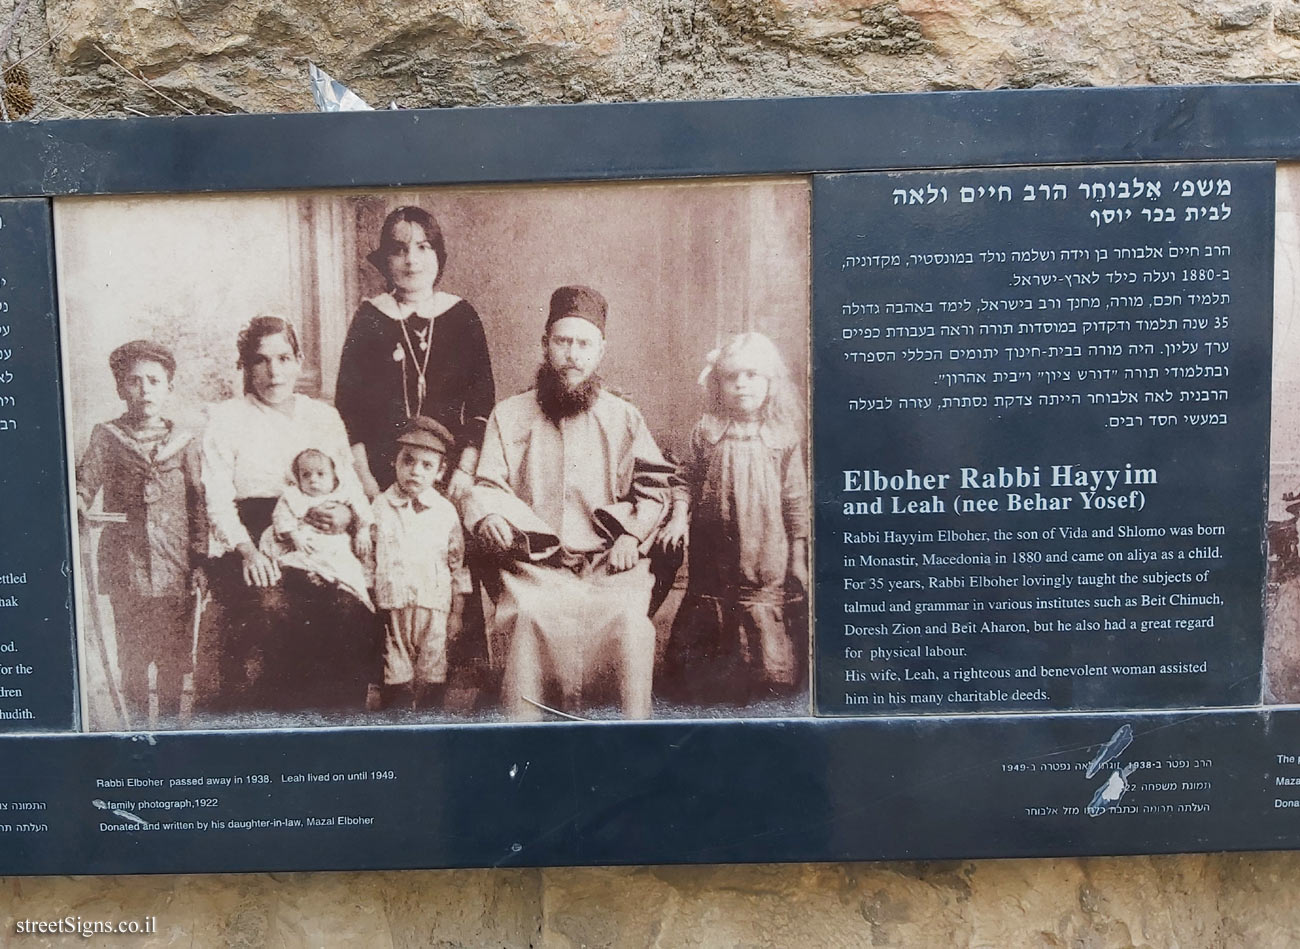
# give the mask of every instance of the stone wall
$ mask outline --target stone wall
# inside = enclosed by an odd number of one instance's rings
[[[12,51],[27,56],[41,115],[290,111],[310,109],[305,63],[315,61],[375,105],[394,101],[403,107],[846,93],[1072,85],[1289,81],[1300,77],[1300,0],[1114,0],[1105,4],[1034,0],[545,0],[45,0],[32,0]],[[4,19],[14,0],[0,0],[0,24]]]
[[[0,946],[184,946],[295,949],[324,946],[389,949],[497,946],[537,949],[633,949],[637,947],[971,947],[975,949],[1116,949],[1120,947],[1286,947],[1294,945],[1300,910],[1292,896],[1300,854],[1261,854],[1166,857],[833,865],[397,872],[226,876],[9,879],[0,892]],[[136,938],[12,937],[12,919],[56,919],[68,915],[92,919],[157,919],[157,936]]]
[[[405,107],[1078,85],[1290,81],[1300,76],[1300,0],[1115,0],[1106,4],[1037,0],[904,0],[872,4],[832,0],[78,0],[34,0],[18,23],[10,58],[24,56],[38,117],[309,110],[306,62],[316,61],[375,105],[394,101]],[[1293,898],[1300,854],[1262,854],[906,864],[162,877],[7,879],[0,888],[0,946],[98,945],[100,940],[15,939],[9,919],[156,916],[160,933],[131,946],[411,946],[873,946],[1074,947],[1291,945],[1300,922],[1300,904]],[[0,0],[0,38],[12,3]]]

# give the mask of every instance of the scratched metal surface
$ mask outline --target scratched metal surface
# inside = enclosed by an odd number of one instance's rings
[[[1275,760],[1300,739],[1300,713],[1242,710],[1193,713],[940,717],[864,721],[593,724],[142,736],[69,736],[0,740],[10,794],[49,801],[40,814],[5,813],[3,821],[40,821],[47,831],[9,837],[0,854],[0,873],[91,873],[892,859],[1275,849],[1300,845],[1300,834],[1274,779],[1297,772]],[[196,811],[114,813],[115,800],[183,797],[219,794],[224,815],[268,821],[351,815],[374,823],[323,830],[301,826],[132,829],[132,822],[194,821]],[[246,775],[269,769],[273,784],[176,791],[167,778]],[[284,776],[388,768],[398,761],[399,781],[282,782]],[[96,778],[163,777],[159,788],[96,787]],[[1114,774],[1124,774],[1130,789],[1116,795]]]
[[[1020,90],[735,101],[603,104],[306,114],[18,122],[0,125],[0,194],[13,196],[412,185],[447,183],[776,174],[827,171],[1033,164],[1300,157],[1293,130],[1300,122],[1300,88],[1291,85]]]

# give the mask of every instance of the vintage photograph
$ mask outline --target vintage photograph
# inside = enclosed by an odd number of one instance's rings
[[[1300,166],[1282,164],[1277,167],[1275,232],[1272,397],[1268,507],[1268,548],[1265,635],[1261,701],[1265,704],[1300,704],[1300,547],[1297,530],[1300,513]]]
[[[810,499],[808,460],[809,195],[806,179],[321,193],[56,199],[54,206],[68,439],[80,557],[76,572],[83,714],[90,731],[434,722],[809,715]]]

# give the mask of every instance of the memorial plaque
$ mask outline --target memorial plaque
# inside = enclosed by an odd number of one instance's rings
[[[1300,848],[1300,153],[1298,85],[1014,92],[0,125],[0,801],[0,873],[123,873],[1016,856]],[[434,606],[391,604],[419,558],[378,560],[406,520],[439,521]],[[437,483],[395,477],[450,443],[462,452]],[[380,402],[395,415],[369,430],[355,406]]]
[[[1269,163],[1030,168],[817,177],[814,188],[815,443],[818,478],[818,708],[844,714],[1240,705],[1259,698],[1263,492],[1267,468],[1273,172]]]

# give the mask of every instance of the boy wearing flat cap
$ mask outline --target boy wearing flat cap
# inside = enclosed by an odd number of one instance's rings
[[[99,591],[107,594],[113,609],[117,656],[129,728],[149,727],[148,665],[156,664],[159,725],[173,728],[179,721],[183,677],[190,669],[189,592],[194,570],[207,543],[194,434],[174,423],[167,414],[177,361],[167,347],[149,340],[134,340],[117,347],[109,356],[109,367],[126,410],[119,418],[95,425],[76,471],[79,514],[89,515],[102,490],[102,520],[107,520],[99,539],[97,567]]]
[[[440,706],[447,678],[447,643],[459,635],[466,595],[472,590],[469,573],[464,564],[464,541],[457,510],[436,488],[455,442],[448,430],[432,418],[415,416],[396,440],[395,482],[374,501],[375,604],[386,616],[381,700],[385,708],[430,708]]]

